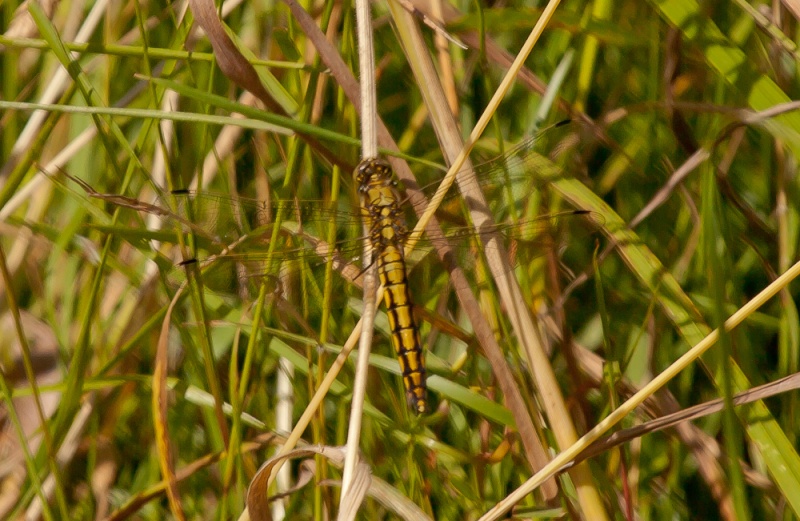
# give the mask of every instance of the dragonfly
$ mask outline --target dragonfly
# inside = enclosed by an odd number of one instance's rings
[[[69,176],[91,196],[161,218],[166,228],[193,235],[198,251],[188,255],[170,271],[169,278],[174,287],[186,282],[186,268],[193,265],[201,266],[204,289],[242,296],[254,293],[258,285],[269,279],[276,280],[273,262],[298,262],[320,266],[330,258],[335,269],[350,279],[357,279],[361,272],[353,262],[363,250],[363,241],[370,240],[376,253],[379,277],[386,290],[384,299],[390,324],[391,340],[399,362],[409,405],[417,414],[428,412],[424,357],[408,282],[406,260],[418,264],[436,245],[434,241],[422,239],[410,259],[404,258],[402,247],[406,236],[405,224],[412,213],[419,213],[397,191],[387,162],[363,162],[355,174],[365,206],[356,210],[346,200],[333,209],[327,201],[291,200],[264,201],[180,190],[162,196],[158,204],[148,204],[126,196],[99,193],[83,181]],[[495,207],[498,223],[479,232],[497,234],[514,243],[542,244],[553,229],[565,220],[585,217],[593,229],[602,224],[593,213],[579,210],[513,220],[508,217],[516,211],[524,212],[526,198],[543,183],[535,174],[538,153],[532,152],[530,140],[497,158],[477,166],[476,181]],[[446,198],[437,216],[449,224],[442,240],[459,245],[474,243],[479,233],[457,216],[458,194]],[[365,218],[370,232],[365,237],[363,225]],[[335,235],[327,235],[332,225]]]
[[[378,258],[377,265],[380,281],[384,288],[384,300],[389,321],[392,341],[400,366],[409,405],[420,415],[428,412],[427,390],[425,379],[425,367],[419,329],[414,318],[402,243],[407,233],[400,209],[401,200],[394,181],[391,166],[383,159],[375,158],[362,161],[356,169],[356,178],[363,201],[365,224],[369,231],[369,239]]]

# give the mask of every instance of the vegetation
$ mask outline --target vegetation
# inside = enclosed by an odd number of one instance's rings
[[[618,519],[795,519],[800,513],[796,378],[800,357],[796,296],[800,130],[794,12],[743,3],[699,5],[696,1],[611,2],[562,3],[474,146],[473,160],[434,214],[454,250],[444,254],[431,226],[408,258],[409,281],[426,355],[432,413],[418,417],[409,409],[383,306],[379,307],[369,362],[357,478],[372,476],[367,499],[357,505],[362,519],[477,519],[492,508],[523,518]],[[0,509],[3,519],[219,519],[256,518],[326,519],[345,511],[351,497],[340,499],[343,451],[350,425],[357,356],[354,350],[364,306],[363,226],[354,169],[359,161],[358,51],[351,3],[229,3],[221,7],[222,28],[211,3],[199,0],[187,4],[119,3],[3,4],[0,196],[3,343],[0,349],[3,475]],[[378,115],[387,130],[378,137],[400,180],[409,228],[415,224],[496,90],[545,7],[517,1],[492,7],[465,2],[442,7],[446,30],[466,48],[448,42],[393,3],[373,5]],[[259,468],[279,451],[301,449],[271,483]],[[560,452],[583,464],[538,471]],[[737,328],[711,333],[733,314]],[[650,420],[671,414],[656,433]],[[696,346],[671,372],[658,375]],[[609,414],[619,424],[596,427]]]

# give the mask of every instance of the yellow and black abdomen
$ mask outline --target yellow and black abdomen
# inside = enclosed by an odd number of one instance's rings
[[[425,381],[425,370],[419,330],[414,319],[412,302],[407,279],[402,249],[391,244],[378,254],[378,269],[380,280],[385,289],[384,300],[389,321],[393,346],[396,352],[401,369],[404,384],[410,405],[418,414],[427,413],[427,393]]]

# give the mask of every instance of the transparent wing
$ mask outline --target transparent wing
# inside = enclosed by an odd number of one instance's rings
[[[352,281],[360,276],[365,237],[359,210],[327,209],[323,201],[278,201],[271,204],[207,194],[183,193],[175,196],[178,209],[186,215],[171,221],[181,224],[182,231],[207,230],[202,234],[196,234],[198,249],[183,256],[204,269],[204,282],[215,290],[231,293],[241,293],[240,287],[260,283],[264,277],[277,279],[280,265],[289,262],[298,262],[309,268],[320,266],[330,258],[334,263],[334,269]],[[478,230],[467,224],[462,214],[455,211],[452,202],[444,205],[438,215],[445,230],[443,237],[432,239],[424,235],[407,259],[410,265],[418,263],[444,241],[453,248],[458,263],[469,270],[476,251],[486,238],[494,236],[508,250],[516,251],[523,247],[527,248],[527,257],[538,255],[559,244],[559,230],[566,221],[589,220],[589,229],[597,226],[597,217],[586,211],[568,211],[509,221],[509,205],[498,203],[506,220]],[[169,278],[176,285],[184,282],[185,262],[174,269]],[[185,225],[184,221],[194,223],[192,229]]]
[[[361,270],[356,262],[363,251],[364,243],[361,210],[349,199],[344,199],[334,207],[321,200],[281,200],[268,202],[213,194],[179,191],[163,196],[157,204],[151,205],[123,196],[99,194],[80,180],[75,180],[92,196],[142,212],[156,215],[163,221],[164,229],[175,233],[176,242],[189,244],[182,253],[183,258],[167,277],[175,287],[186,279],[187,270],[202,269],[204,283],[213,289],[232,294],[242,294],[242,287],[261,283],[265,278],[277,280],[281,264],[297,262],[310,267],[322,265],[329,258],[333,259],[335,269],[351,279],[357,278]],[[437,246],[437,241],[446,241],[454,248],[462,266],[469,268],[472,263],[463,261],[475,257],[475,248],[485,237],[495,236],[514,252],[521,245],[542,251],[559,243],[558,231],[564,221],[589,220],[591,228],[599,224],[596,216],[584,211],[570,211],[532,217],[516,217],[530,212],[530,202],[539,187],[547,181],[537,175],[538,154],[531,151],[536,137],[514,148],[502,156],[476,166],[474,181],[485,195],[497,224],[476,231],[464,218],[463,203],[454,188],[436,213],[446,233],[438,239],[423,238],[407,260],[412,264],[418,262]],[[411,222],[418,211],[406,201],[407,221]],[[436,189],[437,183],[422,189],[429,197]]]

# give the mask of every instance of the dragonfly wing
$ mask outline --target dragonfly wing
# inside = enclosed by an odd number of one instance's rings
[[[443,237],[434,239],[423,237],[413,251],[406,258],[413,267],[445,243],[450,247],[456,261],[467,273],[475,273],[480,252],[489,248],[501,249],[509,254],[506,273],[545,254],[549,251],[560,248],[574,240],[576,235],[584,235],[595,232],[601,223],[600,217],[591,212],[581,211],[565,211],[536,218],[524,219],[513,224],[505,223],[498,223],[486,226],[479,230],[466,226],[452,227],[446,230]]]
[[[341,270],[349,277],[356,277],[351,263],[361,250],[360,226],[357,215],[347,212],[326,210],[318,201],[279,201],[268,205],[254,200],[238,200],[207,194],[181,193],[177,199],[177,212],[183,214],[182,218],[209,232],[196,243],[196,251],[173,269],[169,276],[170,284],[176,288],[187,281],[187,268],[201,267],[204,285],[208,288],[226,295],[241,295],[245,292],[257,291],[259,285],[267,283],[269,288],[279,289],[278,276],[281,266],[288,262],[301,262],[312,270],[332,256],[335,269]],[[338,239],[331,245],[316,237],[329,235],[331,225]],[[270,219],[283,218],[280,228],[268,223]],[[213,236],[211,241],[202,240]]]

